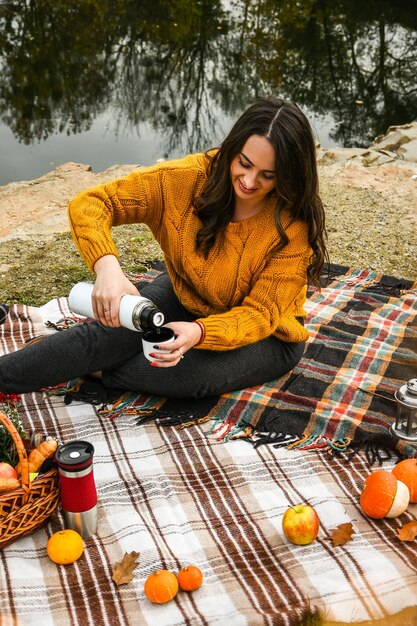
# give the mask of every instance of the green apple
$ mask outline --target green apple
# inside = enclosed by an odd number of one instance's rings
[[[318,534],[320,525],[319,518],[315,510],[312,506],[305,504],[290,507],[284,513],[282,521],[282,529],[287,539],[294,544],[299,545],[306,545],[312,543],[316,538]]]

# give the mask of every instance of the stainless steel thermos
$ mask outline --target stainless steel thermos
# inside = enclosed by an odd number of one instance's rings
[[[59,446],[56,452],[55,459],[59,468],[61,499],[65,527],[77,531],[83,538],[87,538],[96,533],[97,527],[97,493],[94,479],[93,466],[94,447],[91,443],[81,440],[74,440]]]
[[[141,296],[125,295],[120,299],[119,312],[119,320],[121,325],[134,331],[151,330],[160,327],[164,322],[164,315],[155,305],[151,300]],[[73,312],[90,318],[94,317],[91,297],[94,286],[94,283],[80,282],[75,285],[71,290],[69,296],[69,304],[70,308]]]

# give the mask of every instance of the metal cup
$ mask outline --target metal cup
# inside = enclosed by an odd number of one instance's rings
[[[94,479],[93,466],[94,447],[90,442],[79,440],[74,440],[58,447],[55,457],[59,469],[62,507],[65,527],[76,531],[85,539],[96,533],[97,527],[97,493]]]

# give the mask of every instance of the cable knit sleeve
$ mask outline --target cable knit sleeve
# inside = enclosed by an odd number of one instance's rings
[[[90,189],[78,195],[69,203],[68,212],[71,231],[75,242],[87,265],[92,268],[97,260],[104,255],[111,254],[118,256],[118,252],[111,234],[111,228],[120,224],[146,223],[156,236],[162,222],[162,214],[166,205],[172,207],[180,196],[183,207],[190,205],[203,170],[203,163],[201,155],[189,155],[188,157],[137,170],[127,176]],[[181,190],[175,194],[176,188]]]
[[[68,208],[70,225],[73,238],[81,254],[91,269],[99,258],[108,254],[119,255],[111,233],[111,228],[119,224],[143,222],[147,201],[139,172],[134,172],[128,176],[104,185],[98,186],[81,193],[70,202]]]

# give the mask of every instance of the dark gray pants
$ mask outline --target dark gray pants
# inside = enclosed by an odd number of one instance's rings
[[[102,383],[109,388],[118,388],[169,397],[202,397],[251,387],[281,377],[293,368],[301,358],[305,344],[283,342],[272,336],[253,344],[233,350],[219,351],[191,349],[177,365],[171,368],[160,368],[152,367],[142,353],[141,333],[122,328],[106,327],[94,321],[77,325],[49,336],[39,342],[0,358],[0,391],[4,393],[22,393],[35,391],[101,370],[103,374]],[[165,313],[165,321],[190,321],[196,317],[183,307],[175,295],[167,275],[161,275],[140,291],[160,308]]]

